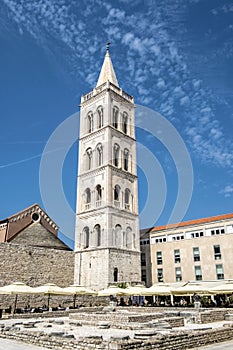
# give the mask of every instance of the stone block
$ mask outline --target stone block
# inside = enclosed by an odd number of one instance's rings
[[[65,333],[61,331],[60,332],[58,331],[54,332],[51,332],[50,335],[52,336],[59,337],[63,337]]]
[[[110,328],[110,324],[108,323],[100,323],[98,326],[99,329],[109,329]]]
[[[150,329],[145,329],[143,330],[139,330],[135,331],[134,335],[134,339],[146,339],[157,335],[157,331]]]

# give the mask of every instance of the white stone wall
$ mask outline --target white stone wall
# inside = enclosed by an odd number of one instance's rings
[[[123,250],[110,248],[108,249],[90,250],[88,251],[76,252],[75,257],[75,278],[74,283],[87,286],[95,290],[99,290],[105,288],[109,284],[114,283],[114,269],[117,268],[118,272],[118,282],[133,281],[141,281],[141,276],[140,265],[137,263],[140,257],[139,252],[131,252]]]

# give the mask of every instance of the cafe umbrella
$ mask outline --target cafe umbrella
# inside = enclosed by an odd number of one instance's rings
[[[113,295],[114,296],[121,296],[126,295],[125,292],[127,288],[122,288],[115,286],[109,286],[108,288],[101,290],[98,292],[98,296],[109,296]]]
[[[225,282],[217,286],[213,287],[210,289],[208,290],[212,293],[217,294],[232,294],[233,292],[233,281],[229,281],[231,282]]]
[[[142,296],[151,295],[149,294],[148,293],[148,288],[147,288],[143,285],[138,285],[134,286],[130,286],[125,289],[125,295],[132,296]]]
[[[29,294],[33,294],[35,293],[34,288],[31,287],[22,282],[14,282],[14,283],[0,287],[0,294],[15,295],[15,299],[14,304],[13,314],[15,314],[17,306],[18,295],[21,294],[25,294],[25,295]]]
[[[65,293],[67,293],[69,295],[73,295],[74,300],[73,298],[74,307],[75,309],[76,303],[76,299],[78,295],[97,295],[97,292],[91,289],[87,288],[83,286],[77,285],[72,285],[63,289]]]
[[[48,297],[48,309],[49,307],[51,295],[67,295],[67,292],[64,291],[64,288],[62,288],[52,283],[50,283],[37,287],[33,288],[34,292],[40,294],[47,295]]]

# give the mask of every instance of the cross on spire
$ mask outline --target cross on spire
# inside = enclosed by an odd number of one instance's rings
[[[110,43],[111,42],[107,42],[106,47],[106,52],[103,64],[101,70],[96,87],[97,87],[103,84],[108,81],[119,87],[117,79],[115,73],[112,63],[109,51]]]
[[[111,43],[109,42],[107,42],[106,45],[106,52],[110,50],[109,49]]]

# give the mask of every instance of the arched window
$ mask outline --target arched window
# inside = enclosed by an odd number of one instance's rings
[[[96,245],[99,246],[101,245],[101,227],[98,223],[97,225],[95,225],[94,229],[96,240]]]
[[[87,158],[87,170],[90,170],[92,166],[92,150],[93,149],[89,148],[86,150]]]
[[[89,227],[85,227],[83,230],[84,238],[84,248],[88,248],[89,246]]]
[[[133,244],[132,239],[133,239],[132,235],[132,231],[131,227],[127,227],[126,232],[126,247],[129,248],[133,248]]]
[[[130,191],[127,187],[127,189],[125,189],[125,199],[124,197],[125,201],[125,209],[128,210],[130,209]]]
[[[122,229],[121,225],[117,224],[115,227],[115,246],[117,247],[121,247],[122,243]]]
[[[98,118],[98,124],[97,122],[98,128],[102,128],[103,126],[103,108],[101,105],[100,108],[99,106],[97,110]]]
[[[89,112],[87,116],[87,121],[88,125],[87,125],[88,127],[87,128],[89,133],[90,133],[92,132],[94,128],[93,127],[93,113],[91,112]]]
[[[97,185],[96,188],[96,207],[97,207],[101,206],[102,202],[102,190],[101,185]]]
[[[113,127],[116,127],[114,128],[118,129],[118,124],[119,110],[115,105],[113,108]]]
[[[115,267],[114,269],[113,276],[114,282],[118,282],[118,268]]]
[[[128,130],[128,116],[126,112],[123,113],[122,122],[122,129],[125,134],[127,134]]]
[[[128,149],[124,149],[124,170],[128,171],[129,159],[129,150]]]
[[[101,166],[103,162],[103,148],[101,143],[99,143],[96,148],[97,152],[97,166]]]
[[[132,235],[132,248],[135,248],[136,246],[136,236],[134,232]]]
[[[120,189],[119,185],[115,185],[114,190],[114,204],[116,207],[120,207]]]
[[[113,156],[113,160],[114,166],[118,167],[119,165],[119,160],[120,146],[118,144],[114,144],[114,148],[113,152],[114,152]]]
[[[91,193],[90,188],[87,188],[85,191],[85,209],[89,209],[91,204]]]

